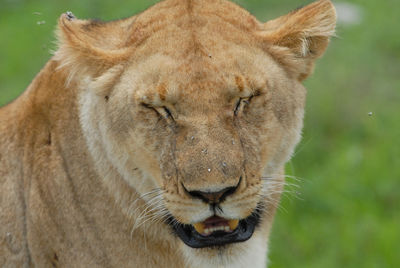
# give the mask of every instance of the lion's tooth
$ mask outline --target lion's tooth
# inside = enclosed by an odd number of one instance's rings
[[[239,221],[240,220],[235,219],[233,220],[229,220],[228,223],[230,230],[232,230],[232,231],[236,229],[238,227]]]
[[[201,234],[205,232],[205,224],[201,222],[193,224],[194,227],[197,232]]]
[[[214,232],[221,231],[229,232],[234,230],[238,227],[239,221],[240,220],[230,220],[227,222],[229,226],[224,225],[216,226],[211,226],[206,228],[206,224],[202,222],[200,222],[193,224],[194,229],[199,233],[204,235],[208,235]]]

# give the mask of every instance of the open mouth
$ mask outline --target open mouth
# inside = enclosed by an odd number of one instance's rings
[[[190,247],[195,248],[200,248],[217,246],[221,246],[226,244],[246,241],[251,237],[256,227],[260,220],[260,210],[256,209],[249,217],[240,220],[236,219],[232,220],[225,219],[217,216],[213,216],[205,220],[205,221],[193,224],[174,224],[173,218],[169,219],[169,223],[172,227],[174,231],[183,242]]]

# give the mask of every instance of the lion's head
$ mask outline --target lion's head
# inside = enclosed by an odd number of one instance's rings
[[[189,254],[211,256],[215,250],[234,250],[237,242],[257,239],[265,244],[275,209],[278,203],[283,184],[283,169],[300,137],[305,97],[305,90],[301,83],[311,72],[315,59],[322,55],[334,30],[335,12],[330,0],[322,0],[263,24],[237,5],[225,1],[203,0],[166,0],[132,18],[107,23],[79,20],[69,13],[62,16],[59,22],[60,47],[55,57],[70,74],[70,82],[79,84],[80,119],[92,156],[111,189],[114,179],[106,173],[116,170],[130,187],[146,201],[145,210],[127,209],[140,221],[159,219],[183,241],[182,248]],[[115,194],[119,199],[124,194],[119,192]],[[195,251],[189,248],[204,248]]]

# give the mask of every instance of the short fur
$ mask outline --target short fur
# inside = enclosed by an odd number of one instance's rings
[[[0,110],[0,267],[9,267],[257,267],[265,266],[268,236],[284,182],[283,169],[300,138],[305,97],[305,90],[301,83],[310,73],[315,60],[324,52],[335,27],[335,12],[330,0],[321,0],[280,18],[263,24],[237,5],[223,0],[166,0],[131,18],[107,23],[77,19],[70,14],[61,15],[58,26],[59,48],[21,97]],[[216,248],[193,249],[187,246],[174,235],[165,220],[170,214],[180,223],[189,224],[204,220],[212,215],[206,204],[188,195],[182,186],[191,191],[217,191],[237,184],[242,176],[238,190],[221,204],[222,210],[218,215],[230,219],[242,219],[250,215],[259,203],[263,206],[262,221],[249,241]]]

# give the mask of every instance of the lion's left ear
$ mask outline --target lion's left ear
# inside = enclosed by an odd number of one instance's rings
[[[94,77],[103,71],[112,67],[124,61],[129,55],[129,47],[125,47],[126,36],[133,21],[134,17],[123,20],[111,22],[102,22],[90,20],[83,20],[77,19],[72,13],[68,12],[60,16],[57,31],[59,47],[55,54],[55,59],[60,63],[59,68],[66,68],[70,74],[70,79],[75,76],[81,74],[88,75]]]
[[[312,71],[315,59],[321,56],[326,49],[330,38],[334,34],[336,22],[336,13],[333,4],[328,0],[319,0],[309,5],[271,21],[269,21],[262,25],[262,31],[259,33],[265,42],[269,44],[269,51],[278,61],[289,69],[292,74],[300,80],[305,79]]]

